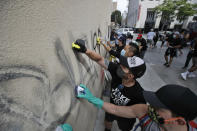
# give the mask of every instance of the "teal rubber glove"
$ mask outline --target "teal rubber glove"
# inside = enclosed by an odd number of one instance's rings
[[[83,98],[87,100],[91,103],[93,104],[98,108],[102,108],[104,102],[100,99],[92,95],[91,91],[84,85],[82,84],[80,84],[80,87],[84,88],[84,92],[86,93],[82,93],[78,94],[77,98],[78,97],[79,98]]]
[[[72,127],[68,124],[64,124],[59,126],[56,128],[56,131],[72,131]]]

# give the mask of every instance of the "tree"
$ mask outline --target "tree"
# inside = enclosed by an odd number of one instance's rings
[[[176,11],[177,9],[176,17],[177,15],[177,20],[181,21],[180,22],[184,21],[187,17],[192,16],[195,14],[197,14],[197,4],[192,4],[187,2],[187,0],[179,0],[175,3],[177,7]]]
[[[121,12],[118,10],[114,10],[116,11],[112,12],[111,17],[111,22],[115,22],[115,25],[117,22],[120,26],[121,24],[122,19]]]
[[[188,2],[186,1],[188,0],[164,0],[164,2],[160,5],[158,5],[158,6],[154,8],[154,11],[158,14],[156,15],[161,15],[162,17],[163,26],[167,25],[173,21],[175,17],[176,18],[178,18],[176,19],[180,21],[178,22],[183,22],[187,17],[192,16],[195,14],[197,14],[197,4],[192,4]],[[163,27],[162,28],[163,30]]]
[[[162,31],[164,27],[173,21],[173,19],[175,16],[175,14],[176,6],[172,0],[164,0],[164,2],[162,4],[155,7],[154,10],[156,12],[157,16],[162,16],[162,24],[163,22]]]

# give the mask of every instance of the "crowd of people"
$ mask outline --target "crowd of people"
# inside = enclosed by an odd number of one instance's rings
[[[143,76],[146,70],[146,64],[143,59],[148,46],[152,49],[157,46],[157,42],[160,38],[161,42],[162,40],[161,49],[166,42],[167,48],[164,57],[166,61],[165,66],[170,67],[174,58],[177,54],[177,50],[180,50],[181,55],[182,42],[185,38],[178,32],[160,34],[151,29],[147,35],[147,39],[143,38],[143,34],[139,33],[135,41],[132,35],[128,33],[127,35],[119,35],[112,31],[110,39],[106,44],[99,40],[98,44],[102,44],[111,57],[106,59],[96,52],[89,49],[85,46],[85,41],[80,39],[76,40],[72,45],[73,50],[77,52],[83,53],[106,70],[108,70],[112,77],[110,88],[110,102],[105,102],[99,98],[95,97],[85,85],[81,84],[79,86],[84,89],[83,93],[76,94],[77,98],[82,98],[87,100],[98,108],[101,108],[106,111],[105,116],[105,131],[111,131],[113,121],[116,120],[119,128],[122,131],[137,130],[140,126],[143,131],[192,131],[197,131],[197,124],[193,121],[197,116],[197,96],[189,88],[178,85],[169,84],[161,87],[155,92],[145,91],[138,81],[137,79]],[[189,60],[193,58],[193,65],[187,72],[180,74],[184,79],[197,69],[197,38],[191,39],[191,49],[189,52],[184,68],[188,66]],[[140,122],[134,127],[137,118]],[[168,60],[168,55],[171,58]]]

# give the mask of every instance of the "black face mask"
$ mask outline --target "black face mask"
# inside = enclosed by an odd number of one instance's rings
[[[118,76],[119,77],[123,79],[125,79],[126,75],[126,73],[122,70],[123,69],[119,66],[116,71],[116,73]]]

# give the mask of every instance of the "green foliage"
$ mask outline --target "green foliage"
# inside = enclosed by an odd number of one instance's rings
[[[121,24],[122,19],[121,12],[119,10],[115,10],[117,11],[112,12],[111,17],[111,21],[119,24],[120,26]]]
[[[188,0],[179,0],[175,3],[177,6],[177,11],[178,11],[176,15],[178,20],[180,21],[180,22],[184,20],[189,16],[194,16],[192,15],[197,14],[197,11],[196,4],[191,4],[186,1]]]
[[[192,15],[197,14],[197,4],[192,4],[187,2],[187,0],[164,0],[164,2],[160,5],[154,8],[154,11],[156,11],[156,13],[161,15],[162,13],[162,16],[165,20],[170,22],[174,20],[173,19],[175,16],[180,22],[184,20],[189,16],[194,16]]]

